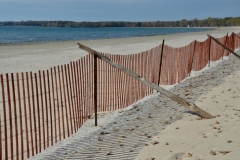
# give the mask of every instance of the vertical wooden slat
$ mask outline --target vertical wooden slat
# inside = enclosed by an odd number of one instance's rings
[[[97,126],[97,58],[94,54],[94,98],[93,96],[94,100],[94,104],[95,116],[95,126]]]
[[[61,71],[60,66],[58,66],[59,81],[60,96],[60,102],[62,117],[62,127],[63,131],[62,129],[63,133],[63,138],[65,138],[65,129],[64,120],[64,116],[63,101],[63,96],[62,98],[63,95],[62,90],[61,79],[61,75],[60,77],[61,73],[60,75]],[[62,69],[62,73],[63,75],[63,71]]]
[[[19,79],[19,75],[18,73],[16,74],[17,78],[17,83],[18,103],[19,112],[20,122],[20,135],[21,151],[21,159],[24,159],[24,150],[23,131],[22,118],[23,120],[22,112],[21,101],[20,86]]]
[[[38,150],[37,139],[37,130],[36,121],[36,117],[35,113],[36,115],[35,106],[34,92],[33,77],[32,72],[30,72],[31,85],[32,93],[32,101],[33,115],[34,128],[35,138],[35,144],[36,154],[38,154]]]
[[[103,67],[103,62],[99,59],[98,58],[98,63],[100,67],[98,72],[100,76],[98,77],[100,78],[99,81],[99,88],[100,86],[99,91],[99,97],[101,109],[101,111],[103,111],[104,101],[104,92],[103,87],[104,83],[103,76],[104,78]]]
[[[195,50],[196,46],[195,48],[196,44],[196,39],[194,42],[194,47],[192,55],[191,66],[190,65],[189,75],[189,77],[192,69],[194,57]]]
[[[226,38],[224,43],[225,47],[227,42],[228,37],[228,33],[227,32]],[[223,49],[222,60],[224,55],[225,49]]]
[[[117,73],[116,79],[117,80],[115,80],[117,85],[116,86],[116,93],[115,91],[116,99],[116,109],[119,109],[120,105],[119,107],[120,103],[120,95],[121,97],[120,92],[121,92],[120,83],[121,77],[120,76],[120,72],[117,68],[116,71],[116,75]],[[119,64],[120,62],[121,64],[120,57],[119,55],[116,55],[116,59],[118,60],[115,62]]]
[[[73,114],[73,121],[74,133],[76,133],[77,129],[77,118],[78,120],[77,115],[77,109],[76,111],[77,107],[76,94],[76,89],[77,89],[75,81],[75,79],[74,75],[75,75],[74,69],[75,65],[74,67],[75,63],[74,62],[70,62],[71,78],[71,82],[72,96],[72,100],[73,104],[72,102]]]
[[[84,107],[85,113],[84,111],[85,115],[84,113],[85,118],[85,122],[87,120],[89,113],[89,100],[88,102],[89,92],[88,83],[89,83],[91,82],[88,82],[89,74],[89,65],[88,58],[86,55],[86,58],[84,60],[84,65],[82,65],[87,67],[88,68],[84,69],[86,67],[83,67],[84,73],[84,79],[85,77],[84,82],[84,89],[85,95],[84,99],[85,97],[84,103],[85,101],[85,109]]]
[[[92,56],[90,56],[90,69],[91,73],[90,71],[91,75],[90,73],[91,79],[91,98],[90,98],[92,110],[91,113],[92,116],[94,113],[94,57]]]
[[[85,121],[85,93],[86,91],[84,87],[85,85],[85,76],[84,72],[85,74],[84,65],[85,67],[84,63],[85,57],[83,58],[81,58],[81,62],[80,69],[81,69],[80,71],[81,75],[80,73],[81,81],[81,86],[82,98],[81,102],[82,100],[82,125]]]
[[[84,81],[83,77],[84,79],[82,72],[82,60],[84,58],[81,58],[80,60],[79,58],[78,65],[78,72],[79,90],[80,94],[79,98],[80,106],[79,105],[80,109],[80,125],[82,126],[84,118],[84,111],[83,113],[84,109],[83,111],[84,107],[84,90],[83,85]]]
[[[78,96],[79,98],[79,93],[78,82],[77,77],[78,73],[76,71],[78,66],[78,62],[76,60],[76,64],[74,61],[72,65],[73,66],[72,71],[72,76],[73,78],[71,79],[75,79],[73,81],[74,86],[73,87],[74,96],[75,104],[75,121],[74,126],[75,124],[77,131],[79,127],[80,129],[79,124],[79,100]],[[75,88],[75,93],[74,91]]]
[[[101,61],[102,65],[102,70],[101,71],[103,75],[102,84],[102,89],[103,87],[102,92],[103,96],[102,97],[103,101],[102,99],[103,102],[102,103],[102,111],[106,111],[106,99],[107,91],[106,93],[107,89],[106,85],[107,81],[107,78],[106,80],[107,76],[107,64],[105,62]]]
[[[121,96],[121,108],[126,107],[125,104],[125,99],[126,101],[125,94],[126,80],[126,74],[125,74],[122,72],[120,72],[122,76],[120,77],[122,77],[121,82],[122,87]],[[127,66],[125,65],[126,59],[126,55],[122,56],[121,57],[122,64],[125,68]]]
[[[68,120],[70,124],[71,130],[71,134],[73,134],[72,118],[71,105],[71,101],[72,97],[71,99],[72,96],[70,95],[71,93],[69,92],[71,92],[68,87],[69,84],[70,86],[70,80],[68,82],[68,76],[70,78],[70,75],[68,74],[69,72],[69,64],[67,64],[67,65],[64,65],[65,71],[66,85],[66,90],[68,101],[68,107],[70,119],[68,119]],[[68,69],[67,71],[67,66],[68,65]]]
[[[112,77],[111,75],[112,80],[111,84],[112,92],[111,90],[112,94],[111,92],[112,98],[112,110],[115,110],[116,108],[115,103],[116,105],[116,93],[115,95],[116,87],[116,82],[115,84],[116,76],[116,68],[112,67],[112,74],[111,72]],[[111,55],[112,59],[111,57],[112,61],[116,62],[116,56],[115,55]]]
[[[67,105],[66,95],[65,86],[66,88],[64,81],[64,77],[66,77],[66,66],[64,71],[63,69],[63,65],[61,65],[62,74],[62,78],[63,88],[64,99],[65,103],[64,101],[65,112],[66,120],[67,134],[69,138],[70,135],[69,130],[69,126],[68,122],[69,122],[68,116]],[[66,84],[67,86],[67,81]]]
[[[27,154],[27,158],[31,157],[30,156],[29,147],[29,142],[28,137],[29,139],[28,134],[28,128],[27,113],[26,99],[25,92],[24,78],[24,74],[22,71],[22,90],[23,98],[24,110],[25,124],[26,139],[26,144]]]
[[[15,135],[16,133],[15,138],[16,138],[15,140],[16,144],[15,142],[16,147],[15,145],[16,153],[16,158],[19,159],[19,154],[18,139],[18,129],[17,116],[16,101],[15,90],[14,77],[13,73],[11,73],[12,87],[12,93],[13,99],[14,111],[15,127]]]
[[[58,85],[57,80],[56,67],[54,67],[54,71],[55,81],[56,95],[57,107],[57,111],[58,117],[57,115],[58,119],[58,130],[59,134],[58,132],[59,136],[59,140],[61,140],[61,129],[60,118],[61,118],[60,114],[60,110],[59,109],[61,105],[60,105],[59,101],[58,88],[61,89],[61,85]],[[58,74],[60,74],[59,72]]]
[[[91,55],[87,55],[88,59],[88,74],[87,72],[88,78],[87,77],[88,82],[87,80],[88,84],[87,82],[88,90],[88,99],[87,97],[88,103],[88,117],[89,119],[90,115],[92,115],[93,112],[94,114],[94,106],[92,104],[92,98],[93,100],[92,92],[93,84],[92,73],[93,75],[92,71],[94,71],[90,69],[92,69],[91,64],[92,66],[91,59]]]
[[[131,90],[131,87],[130,89],[131,85],[131,77],[127,75],[127,82],[126,80],[127,83],[125,91],[126,93],[126,99],[127,97],[126,101],[126,105],[127,107],[130,103],[131,97],[131,92],[130,94]],[[126,67],[130,70],[131,68],[131,62],[130,64],[132,56],[133,55],[128,55],[126,63]]]
[[[54,79],[53,70],[54,69],[50,68],[51,80],[52,84],[51,82],[52,86],[52,92],[53,106],[54,114],[53,112],[54,116],[54,131],[55,135],[54,133],[55,143],[57,143],[57,127],[56,120],[57,122],[56,117],[56,108],[55,101],[54,86]]]
[[[47,139],[46,138],[47,142],[47,147],[49,147],[49,128],[48,113],[48,108],[47,99],[47,95],[46,82],[45,71],[43,70],[42,72],[43,76],[42,74],[43,80],[44,89],[45,103],[45,108],[46,122],[46,137]],[[45,122],[43,125],[45,126]]]
[[[47,72],[47,76],[48,90],[48,98],[49,96],[48,100],[49,108],[50,114],[49,112],[50,116],[49,119],[50,117],[50,126],[51,136],[50,134],[51,140],[51,147],[53,144],[53,128],[52,117],[53,119],[52,112],[51,97],[50,83],[49,76],[50,78],[49,71],[48,69]]]
[[[44,77],[41,76],[41,72],[39,69],[38,73],[39,77],[40,91],[41,103],[42,117],[42,133],[43,143],[43,147],[44,151],[46,148],[46,144],[45,141],[46,143],[45,130],[45,126],[44,111],[45,111],[44,108],[43,95],[42,80],[43,79],[44,81]],[[40,124],[40,121],[39,122]]]
[[[66,78],[68,77],[69,88],[68,89],[68,85],[67,83],[67,87],[69,102],[69,106],[70,116],[71,130],[71,134],[73,134],[73,129],[75,128],[74,121],[75,121],[74,116],[75,118],[74,113],[74,106],[73,102],[74,103],[73,99],[71,83],[72,83],[71,79],[70,66],[71,65],[67,64],[68,76],[67,74]]]
[[[211,49],[211,39],[210,37],[209,48],[209,62],[208,67],[210,67],[210,63],[211,57],[210,59]],[[202,69],[202,68],[201,67],[201,69]]]
[[[38,118],[38,133],[39,135],[38,134],[39,140],[39,154],[41,151],[41,131],[40,116],[40,110],[39,101],[38,86],[37,77],[37,73],[34,73],[35,79],[36,93],[37,106],[37,110],[38,114],[37,112]],[[36,130],[35,131],[36,133]]]
[[[10,91],[9,78],[7,73],[6,76],[7,87],[8,101],[8,105],[9,117],[9,121],[10,127],[9,125],[10,129],[10,136],[9,134],[10,138],[10,147],[11,159],[13,159],[13,133],[12,128],[13,130],[12,121],[12,117],[11,104],[11,100]],[[7,129],[6,127],[5,129]]]
[[[79,61],[80,61],[79,59],[76,63],[76,73],[75,71],[76,75],[77,91],[77,105],[78,121],[78,128],[82,127],[81,126],[81,116],[82,118],[81,113],[81,108],[82,104],[81,101],[82,103],[81,99],[82,101],[81,97],[81,93],[80,82],[79,69],[80,65],[79,67]]]
[[[5,159],[8,159],[8,142],[7,135],[8,137],[7,132],[7,124],[6,111],[5,96],[4,88],[4,84],[3,75],[0,75],[1,77],[2,94],[3,112],[3,116],[4,120],[3,119],[4,125],[4,135],[5,147],[4,151],[5,149]]]
[[[88,81],[89,79],[88,80],[89,76],[89,67],[88,56],[86,56],[84,60],[84,65],[82,66],[86,66],[86,69],[84,69],[84,93],[85,91],[84,97],[85,95],[84,99],[85,105],[84,111],[85,109],[84,113],[85,119],[86,120],[89,114],[89,100],[88,102],[89,92],[88,83],[91,83]]]

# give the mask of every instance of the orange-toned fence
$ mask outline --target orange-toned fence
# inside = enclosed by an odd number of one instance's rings
[[[105,111],[114,110],[126,107],[148,95],[153,93],[153,89],[149,88],[131,77],[102,61],[97,58],[97,69],[94,68],[94,59],[90,54],[66,65],[57,66],[45,71],[39,71],[35,73],[30,72],[22,73],[0,75],[0,139],[0,160],[5,159],[24,159],[36,155],[50,146],[75,133],[94,112],[94,100],[97,100],[97,105],[98,111]],[[203,69],[210,61],[215,61],[224,56],[228,56],[229,52],[225,50],[209,38],[203,42],[194,41],[188,45],[180,48],[175,48],[162,44],[150,50],[141,53],[128,55],[117,55],[105,54],[113,61],[129,69],[156,84],[172,84],[179,83],[190,74],[193,69],[195,71]],[[240,46],[240,35],[231,34],[217,39],[232,50]],[[96,75],[97,79],[93,79]]]

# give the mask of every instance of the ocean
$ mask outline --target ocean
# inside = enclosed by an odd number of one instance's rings
[[[212,30],[212,28],[159,28],[65,28],[45,27],[41,27],[19,26],[0,26],[0,44],[12,44],[27,43],[42,42],[59,41],[82,40],[106,39],[124,38],[133,37],[151,36],[160,35],[179,33],[194,32],[198,32],[203,31]]]

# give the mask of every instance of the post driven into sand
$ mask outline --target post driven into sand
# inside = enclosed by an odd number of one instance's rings
[[[164,89],[145,79],[141,77],[135,73],[131,71],[120,65],[113,62],[107,57],[96,51],[86,46],[79,43],[76,44],[78,44],[80,49],[84,50],[94,56],[95,56],[100,59],[114,67],[120,70],[129,75],[140,82],[158,91],[164,95],[168,97],[173,100],[182,105],[189,110],[201,116],[202,117],[208,119],[213,118],[215,117],[195,105],[194,103],[187,101]]]

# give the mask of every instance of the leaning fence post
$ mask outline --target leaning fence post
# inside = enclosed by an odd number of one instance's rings
[[[211,39],[210,37],[209,48],[209,63],[208,67],[210,67],[210,59],[211,47]]]
[[[235,56],[239,58],[240,60],[240,55],[239,55],[233,51],[229,48],[225,46],[220,42],[210,35],[208,33],[207,36],[208,36],[218,44],[230,52]]]
[[[192,61],[189,72],[189,77],[190,75],[192,68],[194,56],[196,43],[196,39],[194,42],[194,47],[192,55]]]
[[[97,126],[97,57],[98,56],[94,55],[94,104],[95,118],[95,126]]]
[[[158,91],[164,95],[184,106],[184,107],[197,114],[207,119],[211,118],[215,118],[213,116],[195,105],[195,104],[189,101],[183,99],[170,92],[151,82],[144,78],[143,78],[130,70],[112,61],[107,57],[100,53],[90,48],[79,43],[76,44],[78,44],[80,49],[82,49],[95,56],[103,61],[120,70],[132,77],[138,81],[148,86],[149,87]]]
[[[158,87],[160,84],[160,77],[161,73],[162,61],[163,54],[164,44],[164,40],[163,38],[162,47],[161,56],[159,68],[159,74],[158,79],[159,77],[158,82]]]

